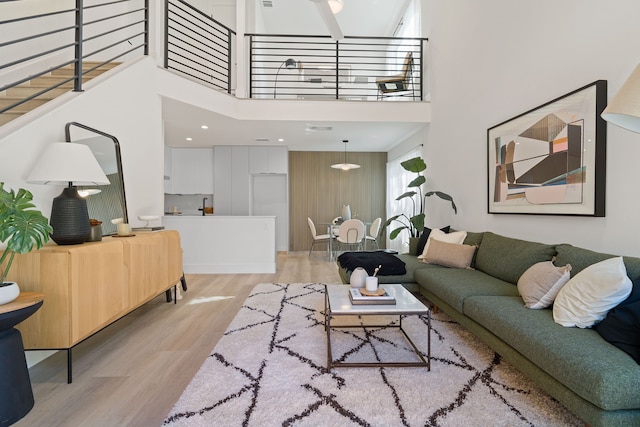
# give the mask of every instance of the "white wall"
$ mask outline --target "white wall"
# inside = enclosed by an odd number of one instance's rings
[[[487,214],[487,128],[599,79],[607,79],[610,100],[640,59],[640,2],[633,0],[606,2],[595,0],[541,0],[528,2],[504,0],[460,0],[456,1],[434,0],[431,6],[432,17],[430,38],[432,106],[432,122],[424,155],[429,165],[428,184],[453,195],[461,212],[450,221],[457,228],[477,231],[490,230],[510,236],[551,243],[566,242],[600,251],[640,256],[640,224],[637,215],[640,210],[640,190],[636,185],[637,164],[640,157],[640,135],[608,124],[607,139],[606,218]]]
[[[116,73],[112,78],[106,79],[97,78],[87,84],[84,92],[67,94],[51,102],[38,111],[30,113],[4,126],[0,135],[0,157],[3,161],[0,170],[0,181],[6,182],[5,187],[15,189],[23,187],[33,192],[35,205],[48,217],[50,213],[52,199],[61,192],[62,187],[30,184],[25,182],[31,168],[47,143],[65,140],[64,129],[66,123],[75,121],[114,135],[121,144],[124,180],[130,221],[133,226],[141,226],[145,223],[137,219],[138,215],[163,215],[163,168],[164,156],[160,99],[155,86],[155,65],[151,58],[145,58]]]

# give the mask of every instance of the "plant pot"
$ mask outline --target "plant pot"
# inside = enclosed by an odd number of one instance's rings
[[[20,291],[17,283],[13,282],[5,282],[0,285],[0,305],[6,304],[13,301],[19,297]]]
[[[415,255],[418,247],[418,245],[420,238],[418,237],[411,237],[409,240],[409,254],[414,255]]]

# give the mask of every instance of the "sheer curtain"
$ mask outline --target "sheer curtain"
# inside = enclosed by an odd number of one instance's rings
[[[387,205],[386,210],[387,218],[403,213],[410,217],[412,209],[412,202],[407,198],[400,201],[394,200],[408,190],[407,186],[414,177],[412,173],[406,171],[400,164],[404,161],[421,155],[422,147],[421,145],[412,149],[406,153],[394,159],[388,161],[386,166],[387,178],[387,193],[386,197]],[[407,230],[403,230],[394,240],[389,240],[388,237],[392,230],[402,225],[395,221],[386,230],[387,239],[386,246],[389,249],[394,249],[401,253],[408,252],[409,246],[409,234]]]

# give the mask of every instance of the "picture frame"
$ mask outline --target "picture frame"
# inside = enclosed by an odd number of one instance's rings
[[[607,103],[607,80],[598,80],[487,129],[488,163],[488,214],[522,214],[569,215],[605,217],[606,143],[606,121],[600,116]]]

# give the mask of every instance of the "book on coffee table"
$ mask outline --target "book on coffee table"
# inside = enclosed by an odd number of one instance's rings
[[[352,288],[349,290],[349,294],[352,305],[365,305],[382,304],[391,305],[396,304],[395,298],[387,293],[384,289],[380,288],[378,289],[381,291],[374,295],[368,295],[362,292],[357,288]]]

